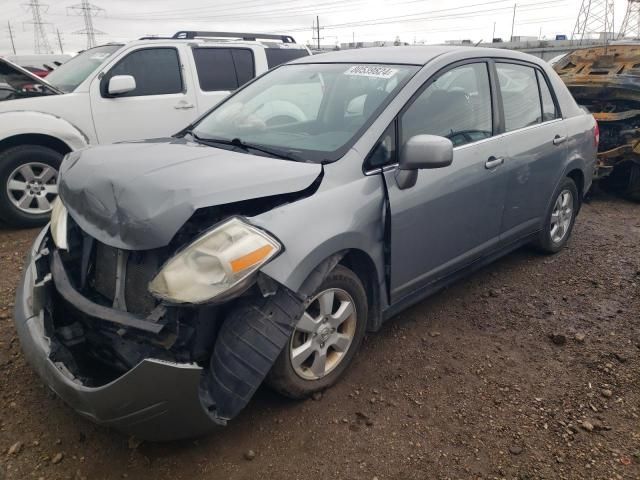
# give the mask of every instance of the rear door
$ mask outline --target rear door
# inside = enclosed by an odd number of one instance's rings
[[[254,49],[247,47],[226,47],[198,46],[191,49],[195,67],[198,110],[201,115],[209,110],[232,92],[252,79],[256,76],[256,62]]]
[[[561,117],[557,103],[544,73],[534,65],[519,63],[508,63],[500,61],[495,64],[504,114],[505,143],[507,150],[505,169],[508,173],[508,185],[502,229],[504,242],[508,243],[538,230],[541,226],[548,203],[566,164],[567,146],[567,128]]]
[[[452,67],[428,82],[423,90],[399,116],[397,133],[399,150],[414,135],[429,134],[447,137],[454,143],[454,161],[449,167],[419,171],[416,186],[403,190],[399,189],[395,181],[395,169],[386,169],[385,175],[391,212],[391,297],[394,302],[468,265],[498,244],[507,182],[502,163],[506,149],[500,137],[494,135],[498,129],[496,113],[497,107],[490,80],[488,62],[476,61]]]
[[[182,129],[197,117],[194,90],[183,67],[183,60],[180,50],[175,46],[155,46],[143,47],[127,52],[103,74],[97,76],[91,85],[91,104],[94,123],[98,139],[101,143],[169,136]],[[116,96],[108,95],[108,85],[110,78],[117,75],[132,75],[136,82],[136,89],[131,92]]]

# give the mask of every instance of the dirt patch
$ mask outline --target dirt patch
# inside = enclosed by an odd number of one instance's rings
[[[354,364],[339,384],[318,399],[292,403],[263,388],[246,410],[227,427],[199,440],[166,444],[143,444],[81,419],[46,389],[22,358],[10,314],[24,255],[36,231],[0,231],[0,479],[125,479],[308,479],[326,477],[345,479],[503,478],[531,479],[640,478],[640,205],[600,197],[584,207],[567,250],[548,258],[524,248],[400,315],[377,334],[368,336]]]

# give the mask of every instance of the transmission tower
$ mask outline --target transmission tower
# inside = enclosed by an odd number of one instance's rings
[[[608,43],[609,37],[614,30],[614,0],[582,0],[581,6],[572,36],[572,40],[579,40],[580,44],[585,38],[585,36],[593,33],[604,34],[604,41]]]
[[[46,33],[45,26],[49,23],[43,21],[41,8],[45,13],[49,5],[44,5],[39,2],[39,0],[32,0],[28,3],[24,4],[26,8],[31,10],[32,14],[32,22],[24,22],[33,25],[34,33],[34,49],[35,53],[47,53],[45,54],[53,53]]]
[[[93,25],[93,17],[103,13],[105,10],[92,4],[87,0],[82,0],[80,4],[74,5],[68,8],[73,14],[82,16],[84,21],[85,27],[84,29],[74,32],[76,34],[86,35],[87,39],[87,49],[92,48],[96,46],[96,35],[102,35],[106,33],[95,29]]]
[[[618,37],[620,39],[630,37],[636,39],[640,39],[640,0],[628,0],[628,4],[626,12]]]

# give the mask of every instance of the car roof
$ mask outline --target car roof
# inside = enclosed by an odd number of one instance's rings
[[[391,47],[380,47],[360,48],[329,52],[301,58],[291,62],[299,64],[310,63],[369,63],[392,64],[425,65],[435,58],[444,55],[467,52],[469,58],[484,57],[507,58],[532,62],[541,64],[542,60],[527,54],[510,50],[493,48],[448,46],[395,46]]]

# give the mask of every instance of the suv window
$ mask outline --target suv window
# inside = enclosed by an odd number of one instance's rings
[[[304,57],[309,55],[308,51],[303,48],[289,49],[291,48],[266,48],[265,50],[267,61],[268,67],[272,68],[281,64],[286,63],[295,59]]]
[[[542,111],[542,121],[546,122],[558,118],[558,116],[556,108],[550,89],[546,80],[541,72],[536,70],[538,81],[540,88]]]
[[[164,48],[148,48],[135,51],[129,54],[114,66],[102,81],[103,95],[107,93],[107,86],[111,77],[118,75],[130,75],[134,77],[136,82],[136,90],[119,96],[120,97],[129,97],[183,93],[183,85],[179,57],[176,49],[170,47]]]
[[[496,65],[505,114],[505,130],[508,132],[540,123],[542,118],[541,106],[536,70],[532,67],[522,65],[498,63]]]
[[[459,66],[446,72],[438,78],[422,92],[401,116],[401,145],[414,136],[421,134],[428,134],[442,136],[450,139],[456,147],[492,136],[492,109],[488,67],[485,62]]]
[[[241,86],[250,80],[255,76],[253,52],[249,49],[229,48],[194,48],[193,53],[200,86],[203,91],[217,91],[234,90]]]

